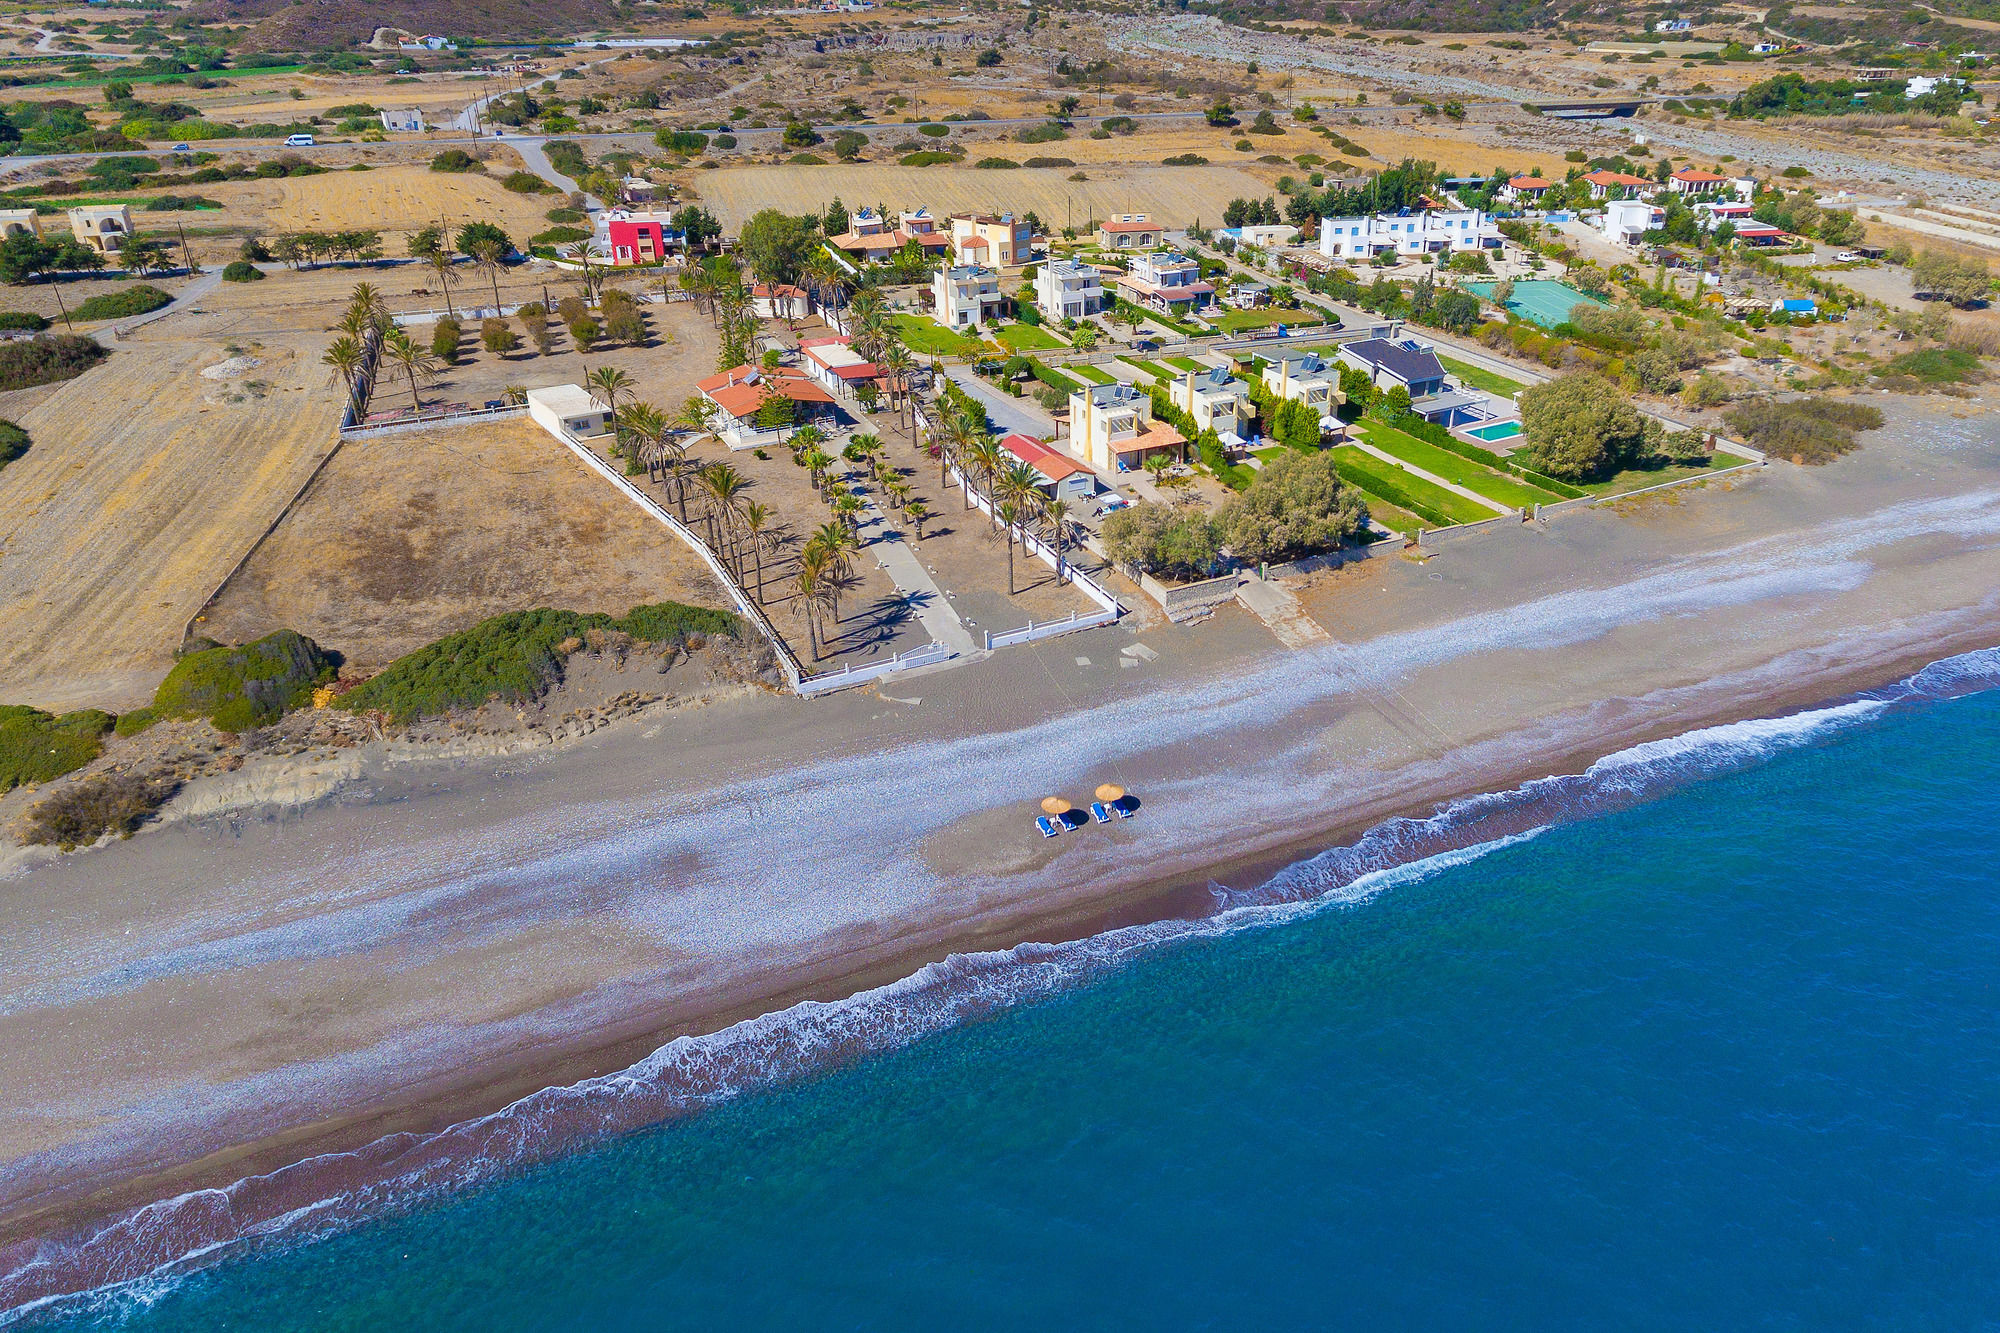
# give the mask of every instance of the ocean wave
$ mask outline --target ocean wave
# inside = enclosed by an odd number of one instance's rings
[[[1065,943],[1025,943],[1008,950],[952,955],[897,981],[837,1002],[808,1001],[710,1034],[677,1038],[621,1072],[537,1091],[499,1111],[431,1134],[392,1134],[353,1151],[316,1156],[271,1173],[145,1205],[79,1236],[19,1246],[0,1258],[0,1326],[96,1310],[144,1308],[201,1268],[264,1245],[305,1241],[699,1110],[722,1100],[916,1042],[929,1035],[1083,985],[1161,946],[1280,925],[1308,914],[1352,905],[1532,839],[1548,828],[1629,807],[1700,779],[1753,766],[1777,754],[1829,738],[1899,706],[1956,697],[2000,686],[2000,649],[1987,649],[1936,662],[1897,684],[1815,709],[1696,730],[1614,752],[1583,770],[1449,803],[1429,815],[1385,820],[1352,843],[1294,864],[1255,887],[1217,889],[1213,914],[1134,925]]]

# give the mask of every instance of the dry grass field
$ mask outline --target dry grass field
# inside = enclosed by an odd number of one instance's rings
[[[97,705],[120,709],[144,703],[179,647],[183,625],[275,517],[332,442],[338,397],[317,360],[324,337],[282,333],[240,349],[258,364],[237,363],[235,373],[204,375],[232,357],[219,342],[154,327],[123,343],[104,364],[42,398],[17,418],[35,440],[28,454],[0,472],[0,507],[10,518],[0,533],[0,640],[0,700],[49,707]]]
[[[374,229],[389,233],[406,233],[443,220],[453,227],[475,220],[493,221],[520,242],[551,225],[544,218],[551,204],[550,197],[521,195],[506,190],[496,178],[487,175],[438,173],[420,166],[396,165],[373,168],[367,172],[338,172],[281,181],[279,198],[264,211],[265,224],[272,230],[317,230]]]
[[[621,613],[634,605],[669,599],[711,606],[727,606],[703,562],[525,417],[477,426],[448,427],[351,441],[343,446],[302,500],[225,588],[199,628],[220,641],[241,641],[290,626],[345,654],[350,664],[365,670],[494,614],[540,606]]]
[[[1145,212],[1172,227],[1202,219],[1217,222],[1229,200],[1241,196],[1263,197],[1272,184],[1243,168],[1218,162],[1206,167],[1107,167],[1088,171],[1088,181],[1069,181],[1070,169],[983,170],[967,167],[912,167],[865,165],[849,167],[771,166],[721,169],[682,175],[727,228],[733,229],[761,209],[774,208],[793,213],[825,207],[837,195],[851,207],[884,201],[894,210],[928,206],[935,215],[970,210],[1033,211],[1051,227],[1075,225],[1116,212]],[[1015,160],[1033,154],[1061,155],[1067,143],[1013,146]]]

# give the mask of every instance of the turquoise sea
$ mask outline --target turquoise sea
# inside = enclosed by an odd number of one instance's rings
[[[1777,724],[1747,724],[1636,752],[1539,793],[1529,826],[1420,866],[1353,879],[1339,854],[1298,867],[1210,928],[1099,953],[1100,964],[1022,990],[1031,997],[659,1126],[416,1199],[385,1188],[358,1220],[313,1237],[301,1222],[214,1260],[35,1311],[23,1325],[141,1331],[827,1328],[1970,1329],[2000,1327],[2000,696],[1987,691],[2000,664],[1991,654],[1933,669],[1909,686]]]

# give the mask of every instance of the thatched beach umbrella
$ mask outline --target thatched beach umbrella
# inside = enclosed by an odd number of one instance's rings
[[[1123,799],[1126,794],[1123,788],[1107,782],[1096,789],[1095,796],[1096,800],[1106,803],[1111,803]]]
[[[1069,813],[1072,807],[1069,802],[1060,797],[1052,796],[1041,801],[1041,807],[1045,813],[1054,816],[1060,816]]]

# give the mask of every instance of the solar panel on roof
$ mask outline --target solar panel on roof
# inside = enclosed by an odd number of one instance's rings
[[[1212,367],[1209,374],[1209,381],[1212,386],[1219,388],[1226,384],[1229,378],[1229,370],[1225,367]]]

